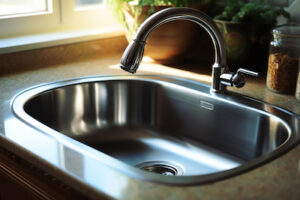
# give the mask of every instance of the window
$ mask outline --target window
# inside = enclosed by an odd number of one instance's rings
[[[114,21],[112,13],[106,6],[105,0],[0,0],[0,39],[27,35],[75,30],[94,27],[105,29],[114,27],[117,23]]]
[[[33,0],[1,0],[0,3],[0,16],[4,18],[5,17],[10,17],[16,15],[32,13],[43,12],[48,11],[48,6],[47,1]]]
[[[98,5],[98,6],[102,4],[103,4],[103,0],[75,0],[75,7],[76,9],[80,9],[89,8],[87,7]]]

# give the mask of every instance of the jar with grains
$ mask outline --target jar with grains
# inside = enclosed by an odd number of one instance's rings
[[[298,67],[300,51],[300,24],[288,24],[276,27],[273,31],[273,39],[270,44],[269,57],[268,65],[267,82],[267,87],[272,91],[280,93],[293,94],[295,93],[298,71]]]

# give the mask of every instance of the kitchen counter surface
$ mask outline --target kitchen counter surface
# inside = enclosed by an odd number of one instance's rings
[[[121,55],[118,54],[113,56],[105,57],[49,67],[41,69],[35,69],[30,71],[8,75],[0,77],[0,147],[11,153],[15,154],[25,160],[69,186],[79,191],[84,195],[92,199],[99,199],[104,198],[111,199],[170,199],[174,200],[181,199],[270,199],[274,200],[279,199],[300,199],[300,144],[280,157],[257,168],[236,176],[223,180],[198,186],[188,186],[182,187],[157,184],[150,183],[128,177],[123,174],[119,173],[117,177],[97,177],[100,186],[102,181],[110,182],[106,188],[99,186],[92,181],[88,184],[81,178],[80,174],[76,174],[79,169],[60,169],[60,165],[56,165],[45,161],[45,157],[38,156],[36,150],[25,150],[22,146],[23,141],[11,140],[14,136],[7,135],[9,129],[13,127],[12,116],[8,114],[10,111],[10,101],[14,95],[26,88],[40,84],[59,80],[89,76],[106,75],[129,75],[117,67]],[[278,106],[300,115],[300,104],[293,96],[276,94],[269,91],[265,88],[265,82],[264,78],[249,78],[245,87],[241,89],[229,89],[234,91]],[[143,63],[137,74],[157,74],[155,73],[174,75],[196,80],[209,84],[210,80],[210,69],[197,67],[195,71],[200,73],[195,73],[160,65]],[[69,157],[68,162],[77,164],[81,160],[75,157]],[[26,134],[21,130],[15,130],[16,134]]]

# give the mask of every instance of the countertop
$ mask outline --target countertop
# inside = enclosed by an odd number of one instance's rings
[[[57,65],[41,69],[35,69],[19,73],[7,75],[0,77],[0,145],[8,151],[17,155],[63,182],[83,194],[92,199],[100,199],[104,198],[111,199],[201,199],[293,199],[300,199],[300,146],[299,144],[291,150],[280,157],[260,167],[230,178],[212,183],[196,186],[187,186],[183,187],[155,184],[128,177],[122,174],[118,174],[118,177],[113,177],[117,180],[111,180],[111,188],[102,188],[95,185],[88,185],[82,180],[78,174],[67,172],[52,164],[32,152],[26,150],[22,147],[16,141],[12,142],[6,134],[12,116],[6,114],[10,111],[10,101],[14,95],[27,88],[39,84],[66,79],[89,76],[108,75],[128,75],[128,73],[124,72],[118,68],[118,63],[122,54],[117,54],[112,56],[97,58],[65,64]],[[267,90],[265,86],[265,80],[262,76],[261,78],[249,78],[245,87],[241,89],[229,89],[234,91],[278,106],[300,115],[300,103],[291,95],[282,95],[273,93]],[[166,74],[178,76],[196,80],[209,84],[211,80],[210,75],[210,68],[198,66],[193,68],[197,73],[185,71],[184,69],[176,69],[161,65],[148,63],[143,62],[137,74]],[[100,177],[99,182],[104,181],[108,181],[107,177]],[[19,134],[23,134],[23,130],[16,130]],[[67,158],[74,159],[75,164],[78,158]]]

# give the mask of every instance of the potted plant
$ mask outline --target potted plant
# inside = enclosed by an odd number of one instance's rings
[[[190,48],[193,43],[194,38],[197,37],[199,27],[191,22],[183,21],[173,21],[160,26],[151,33],[147,39],[147,44],[145,48],[145,55],[150,57],[156,61],[162,63],[166,63],[177,62],[179,57]],[[170,7],[192,7],[199,10],[206,11],[212,0],[107,0],[110,6],[119,20],[125,28],[126,36],[127,40],[130,41],[143,21],[152,14],[160,10]]]
[[[226,5],[222,13],[215,17],[215,21],[223,34],[225,40],[227,53],[227,62],[231,68],[238,68],[242,66],[265,73],[267,68],[268,52],[269,43],[271,38],[271,31],[276,25],[277,17],[282,16],[289,19],[289,14],[283,9],[272,5],[266,0],[254,0],[250,1],[246,0],[227,0]]]

